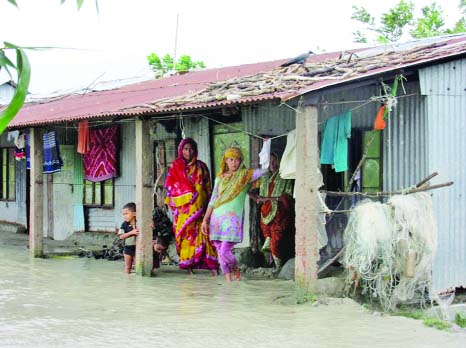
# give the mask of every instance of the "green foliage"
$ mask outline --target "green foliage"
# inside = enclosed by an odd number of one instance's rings
[[[455,319],[455,323],[462,328],[466,328],[466,312],[460,312],[456,314]]]
[[[444,330],[446,331],[450,329],[451,328],[451,324],[449,322],[435,318],[425,318],[424,317],[423,322],[426,326],[433,327],[440,330]]]
[[[380,35],[379,37],[390,42],[395,42],[399,40],[403,34],[403,30],[405,26],[412,23],[413,18],[414,4],[411,2],[406,2],[402,0],[395,7],[391,9],[386,13],[382,14],[381,20],[382,26],[376,30]]]
[[[420,38],[466,32],[466,17],[461,18],[452,29],[446,29],[443,10],[434,1],[429,5],[422,8],[422,15],[418,18],[414,18],[414,4],[410,1],[401,0],[398,4],[381,15],[380,22],[377,26],[375,23],[375,19],[365,8],[361,7],[353,6],[353,12],[351,18],[363,24],[364,30],[359,30],[353,33],[353,42],[367,43],[369,34],[374,33],[377,42],[387,44],[387,43],[399,41],[406,31],[414,38]],[[466,15],[466,0],[460,0],[459,7],[462,11]]]
[[[408,309],[404,310],[402,310],[398,312],[393,313],[394,316],[401,316],[417,320],[422,320],[425,326],[433,327],[440,330],[448,330],[451,328],[451,324],[449,322],[432,317],[427,317],[420,311],[411,311]]]
[[[28,58],[23,49],[10,43],[4,42],[5,47],[0,49],[0,68],[4,67],[8,71],[8,67],[16,69],[18,77],[17,85],[14,96],[9,104],[0,114],[0,135],[5,130],[8,124],[20,110],[24,103],[28,90],[30,79],[31,70]],[[4,51],[10,49],[15,51],[17,60],[16,67],[6,56]]]
[[[0,112],[0,135],[5,130],[9,123],[16,115],[24,104],[26,96],[27,95],[30,81],[31,69],[30,63],[25,51],[26,47],[21,47],[15,45],[4,41],[4,47],[0,48],[0,70],[3,68],[9,75],[12,80],[14,80],[10,70],[16,70],[17,75],[16,88],[12,99],[5,109]],[[15,52],[16,56],[16,65],[14,65],[10,59],[6,55],[6,50],[11,50]],[[85,0],[76,0],[78,11],[82,6]],[[11,4],[18,7],[17,1],[13,0],[6,0]],[[98,7],[98,0],[95,0],[96,4],[97,13],[99,12]],[[66,0],[61,0],[61,4],[65,3]],[[29,49],[37,49],[33,47],[27,47]]]
[[[351,18],[359,21],[363,23],[373,25],[375,20],[365,8],[352,5],[352,9],[353,7],[353,12]]]
[[[444,32],[447,34],[451,34],[460,33],[466,32],[466,17],[463,17],[458,21],[452,29],[448,29]]]
[[[443,17],[443,13],[440,7],[439,8],[435,2],[428,6],[422,8],[423,17],[418,19],[415,24],[415,28],[411,31],[411,35],[415,38],[432,37],[441,35],[445,33],[442,29],[445,23]]]
[[[196,69],[200,69],[205,68],[204,62],[200,61],[193,61],[189,55],[182,55],[175,63],[173,57],[167,54],[161,59],[156,53],[151,53],[146,57],[149,65],[154,72],[157,78],[161,77],[166,73],[174,70],[178,72],[187,72]]]
[[[395,316],[400,316],[404,317],[419,320],[424,318],[423,313],[419,311],[411,311],[405,310],[407,311],[402,311],[394,313]]]

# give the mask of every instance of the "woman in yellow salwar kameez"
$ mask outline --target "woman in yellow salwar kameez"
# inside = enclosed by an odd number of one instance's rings
[[[174,218],[173,227],[176,240],[177,251],[180,257],[179,266],[191,273],[193,269],[206,269],[211,270],[213,275],[217,275],[218,266],[217,253],[208,237],[201,232],[201,223],[210,198],[212,188],[209,171],[205,163],[197,159],[198,153],[196,142],[191,137],[182,140],[178,148],[178,156],[174,161],[169,170],[165,185],[167,192],[166,202],[172,210]]]

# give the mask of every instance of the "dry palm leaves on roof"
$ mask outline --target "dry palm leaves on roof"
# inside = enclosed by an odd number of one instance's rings
[[[448,45],[444,42],[415,48],[403,51],[388,51],[368,57],[359,58],[355,53],[348,56],[328,59],[316,62],[308,62],[304,64],[296,64],[286,67],[279,67],[272,70],[242,77],[238,77],[227,80],[210,83],[205,89],[186,95],[161,99],[149,104],[145,104],[141,109],[158,110],[182,106],[187,107],[200,104],[234,100],[238,101],[244,98],[271,94],[279,97],[292,94],[309,87],[318,82],[334,80],[340,81],[368,74],[373,70],[384,68],[394,68],[466,51],[466,42],[455,45]]]

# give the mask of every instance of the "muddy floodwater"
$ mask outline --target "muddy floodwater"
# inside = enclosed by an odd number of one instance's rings
[[[123,262],[70,257],[66,258],[32,259],[25,246],[25,236],[16,237],[15,243],[7,242],[0,231],[0,347],[69,348],[90,347],[255,347],[333,347],[372,347],[436,347],[466,347],[466,334],[446,332],[426,327],[420,321],[399,317],[375,315],[348,299],[323,299],[322,304],[294,305],[294,283],[285,281],[269,281],[247,280],[226,285],[222,277],[212,278],[209,273],[200,272],[190,277],[171,267],[164,267],[156,277],[148,278],[123,274]]]

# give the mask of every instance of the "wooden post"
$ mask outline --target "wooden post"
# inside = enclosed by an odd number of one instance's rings
[[[308,295],[317,291],[317,267],[318,255],[317,236],[318,230],[317,226],[318,202],[317,196],[318,192],[318,177],[317,173],[318,165],[318,146],[317,142],[318,134],[317,126],[318,114],[317,107],[313,106],[304,107],[300,106],[296,114],[296,179],[295,183],[296,201],[296,236],[295,281],[297,286],[298,302],[303,302]]]
[[[150,226],[152,220],[153,198],[153,153],[150,138],[150,125],[149,121],[137,120],[135,125],[136,135],[136,200],[137,226],[140,232],[136,240],[136,273],[142,276],[150,276],[153,262],[152,239],[152,230]]]
[[[29,243],[30,252],[32,253],[33,257],[44,257],[43,246],[43,142],[41,129],[37,128],[31,128],[30,131],[30,220]]]

